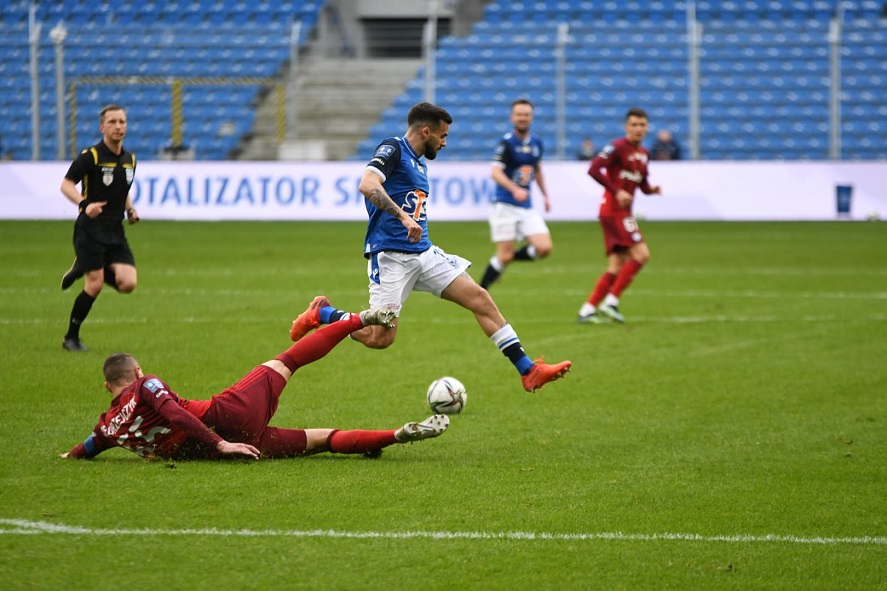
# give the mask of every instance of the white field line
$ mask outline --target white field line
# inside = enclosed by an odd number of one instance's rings
[[[192,529],[99,529],[14,519],[0,519],[0,535],[21,535],[62,534],[84,536],[185,536],[254,537],[333,538],[358,539],[434,539],[564,541],[586,541],[605,540],[628,541],[672,541],[746,543],[786,543],[816,545],[887,545],[887,536],[835,537],[816,537],[771,534],[761,535],[705,535],[681,533],[654,533],[650,534],[614,532],[586,533],[499,532],[465,532],[423,531],[390,532],[319,530],[251,530],[245,529],[229,530],[212,528]]]

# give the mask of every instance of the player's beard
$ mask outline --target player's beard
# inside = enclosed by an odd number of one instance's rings
[[[425,158],[429,160],[435,159],[440,149],[433,149],[430,145],[426,145],[424,153]]]

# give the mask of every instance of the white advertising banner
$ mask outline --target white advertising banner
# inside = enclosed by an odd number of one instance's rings
[[[663,196],[636,195],[635,214],[649,220],[773,221],[832,220],[837,219],[837,186],[852,187],[849,219],[887,218],[887,162],[745,162],[652,162],[650,182],[662,186]],[[139,161],[131,194],[141,217],[146,220],[292,220],[363,221],[367,216],[358,186],[365,164],[358,162],[186,162]],[[0,219],[75,219],[76,210],[58,190],[69,162],[4,162],[0,164]],[[429,219],[439,221],[486,220],[494,189],[489,163],[429,161],[431,188],[428,209]],[[550,221],[596,220],[602,188],[587,175],[587,162],[544,162],[545,179],[552,201],[552,211],[543,215]],[[543,210],[538,189],[534,188],[534,206]]]

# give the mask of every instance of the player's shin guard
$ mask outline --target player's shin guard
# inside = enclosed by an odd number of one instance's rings
[[[90,311],[95,301],[96,300],[85,291],[81,291],[75,300],[71,313],[69,321],[69,327],[65,338],[79,339],[80,326],[84,322]]]
[[[634,278],[643,266],[643,264],[631,258],[622,268],[614,284],[610,290],[609,293],[618,298],[620,297],[622,292],[631,284]]]
[[[360,430],[341,431],[337,430],[332,432],[327,441],[330,452],[345,454],[361,454],[376,451],[396,443],[395,431],[391,430],[378,431]]]
[[[481,287],[487,289],[500,278],[504,270],[505,266],[500,262],[496,256],[493,256],[490,260],[480,283]]]
[[[610,290],[617,278],[616,274],[605,272],[598,280],[593,291],[588,298],[587,302],[593,306],[598,306]]]
[[[513,364],[522,376],[532,369],[533,363],[526,354],[514,329],[508,324],[489,337],[502,352]]]

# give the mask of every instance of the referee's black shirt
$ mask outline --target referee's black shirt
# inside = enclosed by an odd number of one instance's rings
[[[85,229],[96,238],[114,242],[116,237],[124,235],[121,223],[124,217],[127,197],[135,175],[136,159],[134,154],[123,149],[119,155],[115,154],[101,141],[90,148],[84,149],[72,163],[65,177],[76,184],[82,182],[81,194],[85,197],[79,206],[80,214],[76,224]],[[107,201],[101,214],[95,218],[90,218],[84,213],[88,204]]]

